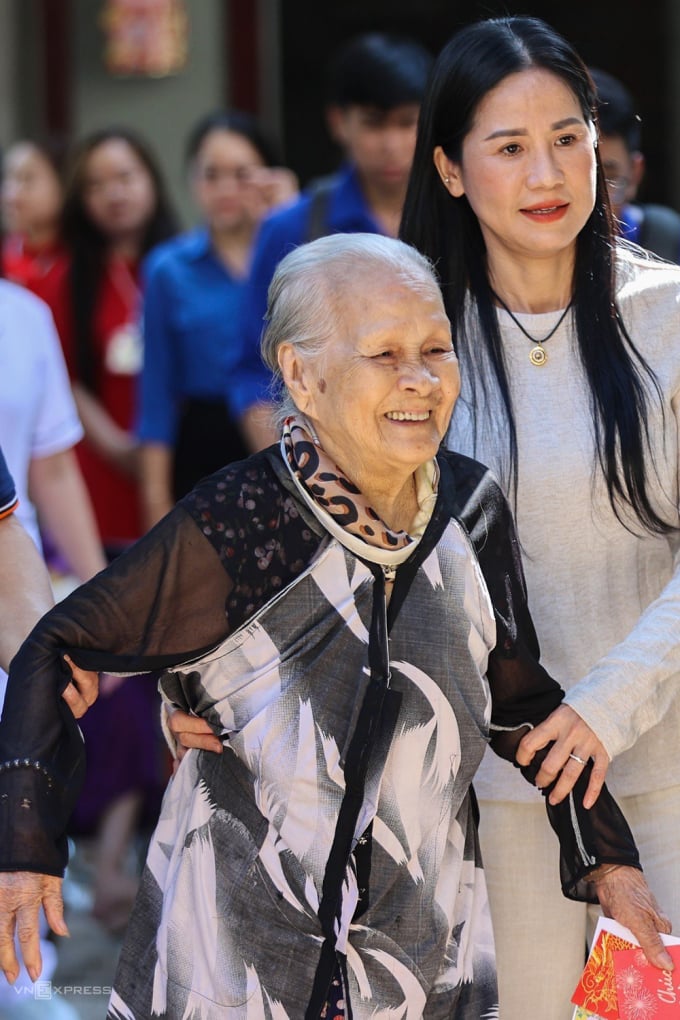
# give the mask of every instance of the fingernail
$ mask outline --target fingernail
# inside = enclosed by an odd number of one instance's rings
[[[6,970],[2,973],[4,973],[7,980],[10,985],[13,985],[17,979],[19,972],[18,970],[14,971]]]
[[[662,969],[670,971],[674,970],[674,964],[672,958],[669,953],[664,951],[659,954],[658,959],[659,963],[658,964]]]
[[[40,976],[41,968],[31,965],[26,968],[29,976],[32,982],[36,982]]]

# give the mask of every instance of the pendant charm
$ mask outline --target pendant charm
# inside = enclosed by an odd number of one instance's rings
[[[546,353],[542,346],[538,345],[531,349],[529,357],[533,365],[538,366],[544,365],[547,359]]]

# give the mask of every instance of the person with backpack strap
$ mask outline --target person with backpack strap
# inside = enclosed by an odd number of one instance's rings
[[[259,347],[270,282],[280,259],[298,245],[329,234],[363,232],[397,236],[414,148],[419,109],[433,57],[421,44],[408,38],[370,32],[349,40],[333,55],[327,72],[326,114],[329,131],[344,153],[344,161],[336,173],[313,180],[298,199],[266,216],[259,228],[243,305],[242,334],[244,353],[243,378],[259,378],[262,403],[268,402],[271,377],[261,362]],[[265,427],[262,434],[263,442],[271,440]]]

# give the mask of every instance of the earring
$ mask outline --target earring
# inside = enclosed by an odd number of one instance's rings
[[[448,176],[447,175],[444,179],[444,183],[448,185],[450,181],[450,177]]]

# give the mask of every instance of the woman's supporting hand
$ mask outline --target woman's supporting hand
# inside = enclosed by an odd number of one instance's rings
[[[595,884],[599,901],[605,915],[612,918],[629,929],[634,934],[650,963],[658,968],[670,971],[674,969],[673,961],[658,933],[671,934],[671,924],[668,918],[662,913],[641,872],[634,867],[603,865],[599,870],[602,876],[599,880],[595,871],[590,877]]]
[[[223,747],[221,742],[205,719],[187,713],[177,708],[166,706],[167,718],[167,725],[175,741],[176,755],[178,763],[189,748],[194,748],[211,751],[217,753],[222,753]]]
[[[547,787],[560,775],[549,797],[549,802],[553,805],[560,803],[571,791],[589,759],[593,758],[593,768],[583,802],[585,808],[591,808],[596,801],[604,783],[610,760],[606,749],[594,732],[569,705],[560,705],[550,716],[524,736],[518,747],[516,759],[521,766],[528,766],[536,753],[550,743],[554,742],[536,777],[536,785],[540,788]]]
[[[42,968],[40,949],[39,912],[42,905],[50,928],[56,934],[65,936],[69,934],[63,915],[62,878],[29,872],[0,872],[0,968],[11,985],[20,973],[20,966],[16,951],[15,930],[18,937],[21,956],[32,981],[39,979]]]
[[[71,669],[72,679],[61,695],[73,713],[75,718],[81,718],[97,699],[99,692],[99,676],[97,672],[83,670],[76,666],[68,655],[64,655],[64,659]]]

